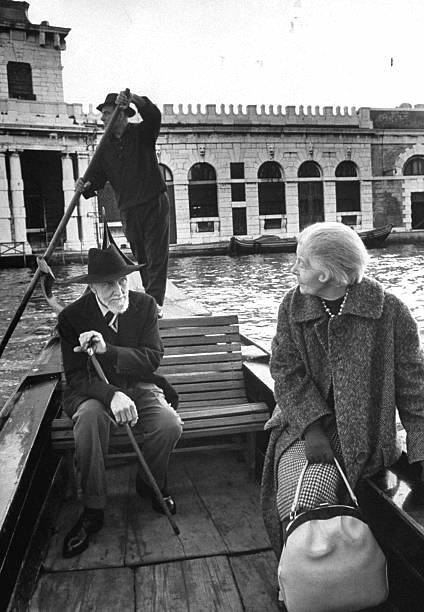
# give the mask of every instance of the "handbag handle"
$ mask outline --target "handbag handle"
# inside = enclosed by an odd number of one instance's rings
[[[303,479],[307,468],[309,464],[309,461],[306,461],[302,469],[297,485],[294,498],[289,515],[291,520],[296,516],[298,509],[298,505]],[[355,507],[358,507],[358,501],[337,459],[334,456],[334,463],[338,470],[347,489],[353,503]]]

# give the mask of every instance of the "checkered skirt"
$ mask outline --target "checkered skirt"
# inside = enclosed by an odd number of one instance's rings
[[[341,477],[335,465],[324,463],[308,464],[303,480],[299,500],[299,510],[306,510],[312,509],[321,503],[339,503],[338,490],[341,483]],[[304,440],[298,440],[291,445],[282,455],[279,461],[278,468],[277,506],[280,520],[284,521],[288,518],[300,475],[306,461],[305,450],[305,444]],[[341,449],[335,424],[327,432],[331,446],[336,457],[342,465]]]

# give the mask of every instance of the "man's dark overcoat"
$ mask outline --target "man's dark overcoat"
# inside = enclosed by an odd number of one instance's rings
[[[282,543],[279,518],[276,506],[276,479],[278,463],[282,453],[296,440],[301,438],[307,426],[331,411],[326,401],[332,383],[334,395],[334,411],[347,477],[354,488],[361,477],[375,473],[396,461],[400,452],[397,442],[396,407],[406,432],[408,458],[410,462],[424,461],[424,364],[416,323],[406,305],[395,296],[385,291],[379,283],[365,277],[362,282],[351,287],[341,316],[329,319],[319,297],[301,294],[298,287],[289,291],[280,305],[276,334],[272,346],[271,373],[275,381],[275,394],[277,406],[272,417],[265,426],[271,433],[264,468],[261,495],[265,523],[275,551],[279,555]]]
[[[63,362],[67,385],[65,390],[64,407],[67,413],[72,416],[80,403],[90,398],[99,399],[108,409],[114,393],[119,390],[132,397],[132,390],[137,382],[154,382],[160,386],[160,377],[156,377],[154,373],[159,366],[163,352],[163,345],[159,334],[156,302],[150,295],[129,291],[129,306],[126,312],[119,315],[118,333],[116,335],[107,324],[98,304],[94,294],[90,291],[65,308],[59,315],[59,332],[61,339]],[[88,358],[85,352],[73,352],[74,347],[79,346],[79,335],[92,329],[101,333],[107,345],[107,352],[96,356],[110,384],[99,379],[88,363]]]

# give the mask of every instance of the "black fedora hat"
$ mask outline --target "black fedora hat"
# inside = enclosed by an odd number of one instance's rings
[[[116,101],[118,94],[116,93],[108,93],[106,96],[105,101],[97,106],[96,109],[100,111],[101,112],[103,112],[103,107],[106,106],[110,106],[114,107],[116,105]],[[131,117],[135,115],[135,113],[134,109],[128,106],[126,109],[124,109],[128,117]]]
[[[117,280],[133,272],[141,269],[145,264],[129,264],[123,257],[121,253],[115,244],[110,244],[106,249],[91,248],[88,253],[88,267],[87,274],[78,276],[62,281],[62,284],[82,283],[87,284],[107,282]]]

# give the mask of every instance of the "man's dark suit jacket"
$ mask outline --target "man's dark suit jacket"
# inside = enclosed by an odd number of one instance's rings
[[[122,391],[134,399],[131,389],[139,382],[153,382],[164,390],[166,399],[176,408],[175,401],[170,400],[167,380],[153,373],[159,366],[163,352],[163,345],[159,334],[156,302],[150,295],[129,291],[129,306],[126,312],[120,314],[117,334],[108,326],[98,305],[94,294],[90,291],[68,306],[59,315],[58,324],[66,383],[64,402],[64,410],[72,417],[80,403],[90,398],[98,399],[108,410],[115,391]],[[94,329],[102,334],[107,346],[106,353],[96,355],[109,383],[100,380],[89,363],[87,353],[73,351],[74,347],[79,346],[79,334]]]

